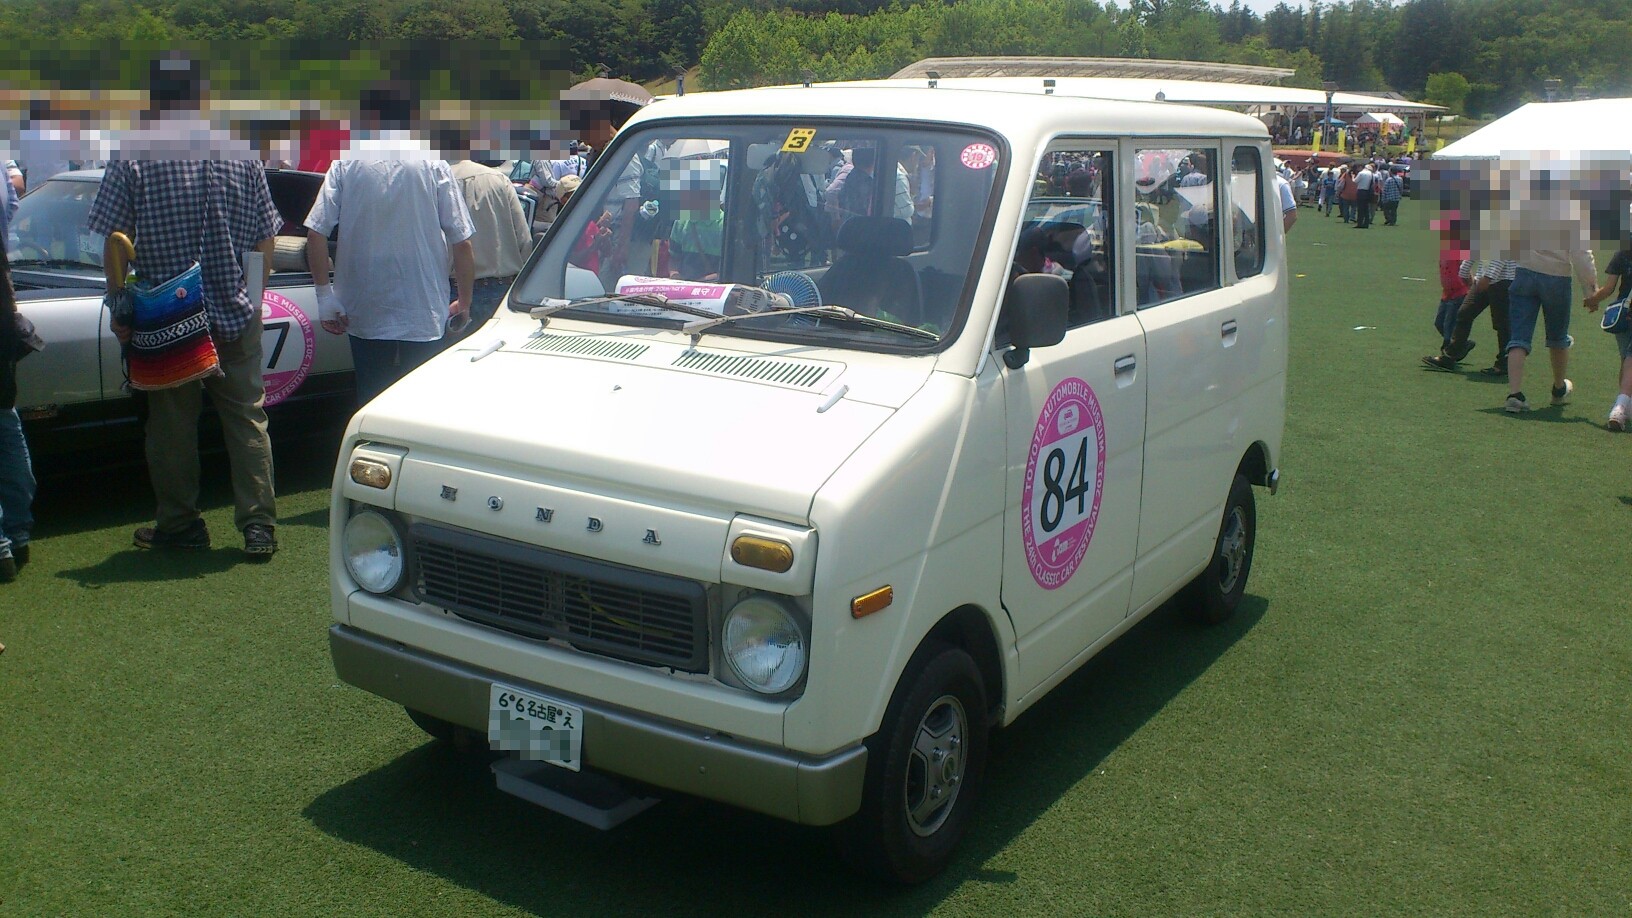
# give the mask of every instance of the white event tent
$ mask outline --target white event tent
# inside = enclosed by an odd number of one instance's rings
[[[1525,156],[1537,152],[1611,151],[1632,153],[1632,97],[1553,103],[1530,103],[1434,153],[1434,159],[1490,159]]]

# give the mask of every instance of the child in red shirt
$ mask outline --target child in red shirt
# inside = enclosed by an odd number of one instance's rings
[[[1440,232],[1439,270],[1442,295],[1433,325],[1442,335],[1442,353],[1448,350],[1454,333],[1458,310],[1469,290],[1467,279],[1472,274],[1467,235],[1467,224],[1458,211],[1446,211],[1443,218],[1432,221],[1430,226]]]

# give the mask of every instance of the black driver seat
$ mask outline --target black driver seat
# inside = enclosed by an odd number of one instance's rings
[[[921,297],[916,273],[906,256],[912,252],[912,229],[907,221],[895,218],[856,216],[846,221],[839,230],[835,245],[841,253],[819,282],[824,302],[844,306],[870,316],[879,316],[882,311],[908,325],[917,326],[923,322]]]

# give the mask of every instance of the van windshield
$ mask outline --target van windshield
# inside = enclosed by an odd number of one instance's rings
[[[548,245],[518,281],[511,298],[514,309],[553,306],[572,316],[667,327],[697,321],[698,315],[754,313],[710,331],[839,347],[931,349],[955,334],[963,320],[971,271],[981,260],[992,195],[1004,168],[997,139],[974,131],[903,124],[763,120],[653,124],[625,132],[595,166],[551,232]],[[653,296],[666,297],[677,309],[663,308]]]

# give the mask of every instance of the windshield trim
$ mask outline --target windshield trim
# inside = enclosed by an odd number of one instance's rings
[[[982,273],[980,267],[987,256],[1012,165],[1013,153],[1007,137],[990,127],[966,122],[912,118],[806,114],[794,112],[776,115],[660,116],[640,120],[620,130],[585,176],[582,188],[560,211],[518,275],[516,287],[534,270],[545,250],[550,247],[569,214],[593,183],[616,180],[598,178],[608,168],[602,164],[616,161],[620,153],[637,142],[631,139],[651,131],[694,130],[699,126],[750,126],[775,121],[803,120],[837,128],[927,129],[937,131],[966,131],[992,143],[1000,153],[979,228],[973,241],[970,261],[947,332],[928,347],[874,342],[837,342],[824,336],[798,332],[745,328],[739,322],[710,330],[709,334],[798,345],[912,356],[936,355],[950,348],[964,333]],[[614,325],[670,330],[647,321],[614,321],[641,317],[570,309],[558,315],[588,322],[604,321]],[[508,302],[510,311],[522,313],[540,304],[517,299]]]

